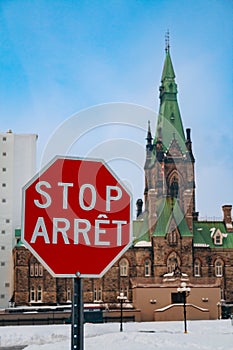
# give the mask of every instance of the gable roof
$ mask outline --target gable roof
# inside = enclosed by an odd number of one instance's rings
[[[158,218],[155,229],[153,235],[154,236],[164,236],[168,233],[171,222],[173,220],[175,221],[177,228],[179,232],[182,237],[187,236],[192,236],[192,232],[189,230],[185,217],[184,213],[183,213],[177,200],[176,199],[168,198],[163,198],[160,202],[158,213]]]

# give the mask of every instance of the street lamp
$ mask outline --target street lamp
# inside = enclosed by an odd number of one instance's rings
[[[121,292],[119,296],[117,298],[120,302],[120,332],[124,331],[123,330],[123,325],[122,327],[123,319],[123,302],[127,299],[126,295],[125,297],[123,292]]]
[[[178,293],[181,293],[183,302],[184,314],[184,333],[188,333],[187,330],[186,313],[186,299],[190,293],[190,287],[187,287],[186,283],[184,282],[182,282],[180,287],[177,288]]]

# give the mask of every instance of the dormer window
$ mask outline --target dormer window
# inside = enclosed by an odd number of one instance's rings
[[[215,245],[221,245],[222,243],[222,237],[220,233],[218,233],[217,235],[216,233],[215,239],[215,243],[214,241]]]
[[[211,231],[211,237],[213,240],[215,245],[222,245],[223,243],[223,235],[219,229],[212,228],[210,231]]]

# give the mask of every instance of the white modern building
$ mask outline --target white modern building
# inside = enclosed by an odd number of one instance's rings
[[[14,287],[13,284],[13,265],[12,250],[15,244],[15,229],[20,228],[21,226],[21,210],[22,186],[35,174],[36,168],[36,148],[37,134],[15,134],[10,130],[6,132],[0,132],[0,308],[8,307],[13,294]]]

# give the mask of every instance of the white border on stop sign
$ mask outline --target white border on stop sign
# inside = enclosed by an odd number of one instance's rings
[[[21,241],[37,259],[48,271],[53,277],[57,277],[72,278],[77,277],[76,274],[56,274],[39,255],[32,247],[24,238],[24,229],[25,207],[25,192],[35,180],[39,178],[45,171],[49,169],[52,164],[56,162],[56,160],[60,159],[67,160],[75,160],[95,162],[99,162],[103,164],[108,170],[112,175],[120,184],[128,194],[130,198],[130,221],[129,225],[130,229],[130,233],[129,234],[130,238],[129,242],[118,254],[101,272],[100,274],[82,274],[78,277],[87,278],[101,278],[114,264],[129,248],[132,244],[133,239],[132,222],[132,205],[133,197],[131,192],[123,182],[119,178],[115,173],[103,159],[95,158],[86,158],[70,156],[62,156],[58,155],[53,158],[37,173],[23,186],[22,191],[22,220]]]

